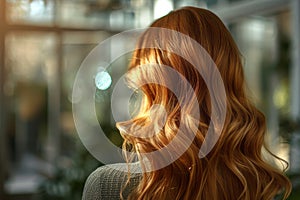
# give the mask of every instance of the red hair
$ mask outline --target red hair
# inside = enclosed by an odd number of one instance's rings
[[[225,122],[219,139],[213,149],[205,158],[199,159],[198,154],[206,134],[211,118],[211,99],[207,85],[197,70],[186,60],[180,56],[161,49],[160,45],[165,42],[168,36],[161,33],[154,35],[149,31],[145,31],[139,40],[130,65],[127,79],[132,86],[140,85],[150,77],[168,82],[170,78],[163,75],[162,70],[155,68],[144,71],[134,70],[144,64],[153,63],[169,66],[181,74],[193,88],[201,115],[200,119],[196,121],[187,117],[184,121],[179,123],[180,116],[185,115],[180,106],[177,97],[166,87],[153,83],[143,85],[140,89],[143,93],[142,101],[137,115],[129,121],[117,123],[117,127],[119,128],[124,139],[124,149],[130,149],[138,154],[156,151],[170,143],[179,130],[179,125],[184,127],[184,131],[197,127],[195,137],[187,150],[177,159],[166,167],[146,173],[144,159],[139,157],[144,170],[142,179],[139,185],[130,195],[128,199],[226,199],[230,200],[235,199],[271,199],[283,191],[285,200],[291,191],[291,186],[290,182],[283,172],[266,162],[262,154],[262,149],[266,149],[265,144],[266,123],[264,115],[252,104],[245,92],[245,83],[240,53],[231,35],[222,22],[217,16],[208,10],[192,7],[185,7],[174,11],[154,22],[150,27],[164,28],[177,31],[190,37],[201,45],[207,52],[215,63],[223,81],[226,94],[226,113]],[[164,126],[160,132],[151,138],[135,137],[128,133],[136,131],[136,126],[144,126],[150,123],[159,123],[160,113],[156,113],[157,120],[150,120],[148,113],[154,104],[160,104],[165,108],[167,115]],[[189,46],[179,41],[170,45],[198,59],[199,55],[194,55]],[[149,164],[153,167],[159,165],[161,159],[151,160]],[[186,88],[184,84],[178,83],[178,91],[184,93]],[[141,48],[145,46],[152,46],[155,42],[155,48]],[[185,142],[182,137],[177,146]],[[176,149],[172,149],[170,154],[176,154]],[[280,159],[268,151],[266,151],[276,159]],[[214,82],[213,74],[208,80]]]

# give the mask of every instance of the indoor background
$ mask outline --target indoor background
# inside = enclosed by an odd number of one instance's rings
[[[85,180],[90,173],[102,164],[90,155],[80,141],[75,128],[72,112],[72,103],[81,97],[72,98],[72,89],[76,74],[83,60],[96,45],[113,35],[126,30],[146,27],[154,20],[177,8],[189,5],[207,8],[215,12],[224,22],[234,37],[242,53],[245,73],[254,103],[267,115],[269,144],[273,152],[288,161],[290,165],[287,172],[293,183],[293,191],[290,200],[300,199],[300,0],[152,0],[4,0],[0,0],[0,196],[0,200],[80,199]],[[95,98],[98,120],[110,140],[117,145],[121,145],[122,140],[114,126],[114,121],[110,113],[110,97],[114,82],[111,87],[96,91]],[[108,71],[113,80],[117,79],[126,69],[128,59],[126,55],[116,60]],[[106,50],[112,55],[115,48],[124,48],[127,44],[121,44]]]

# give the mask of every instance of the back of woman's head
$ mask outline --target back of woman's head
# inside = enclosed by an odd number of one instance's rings
[[[144,171],[142,181],[129,197],[133,199],[249,199],[271,199],[279,193],[284,191],[284,199],[289,195],[291,185],[288,179],[277,169],[265,161],[262,154],[266,129],[265,116],[253,106],[245,92],[244,74],[239,51],[229,32],[219,18],[208,10],[191,7],[185,7],[174,11],[156,21],[144,32],[140,38],[130,64],[127,79],[130,86],[139,88],[143,94],[139,109],[133,119],[117,124],[124,139],[124,148],[129,148],[138,155]],[[211,126],[212,133],[218,136],[215,144],[211,144],[212,149],[202,157],[200,150]],[[200,52],[197,46],[194,41],[201,45]],[[167,152],[162,150],[169,145]],[[150,156],[151,152],[155,152],[155,156]],[[267,151],[271,155],[277,159],[274,155]]]

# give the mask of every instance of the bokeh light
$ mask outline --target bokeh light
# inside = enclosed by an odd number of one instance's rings
[[[108,89],[111,85],[112,81],[112,79],[109,73],[105,71],[99,71],[96,75],[95,79],[95,83],[96,87],[100,90],[104,90]]]

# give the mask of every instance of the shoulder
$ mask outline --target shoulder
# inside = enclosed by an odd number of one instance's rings
[[[125,184],[128,178],[127,173],[127,168],[128,170],[127,164],[123,163],[119,163],[121,164],[117,164],[105,165],[100,167],[90,174],[86,181],[83,193],[82,200],[115,199],[120,199],[120,192],[122,188]],[[130,181],[124,190],[123,195],[125,197],[137,186],[142,176],[140,172],[141,172],[140,168],[138,163],[134,163],[129,165],[130,171],[131,172],[130,177]]]

